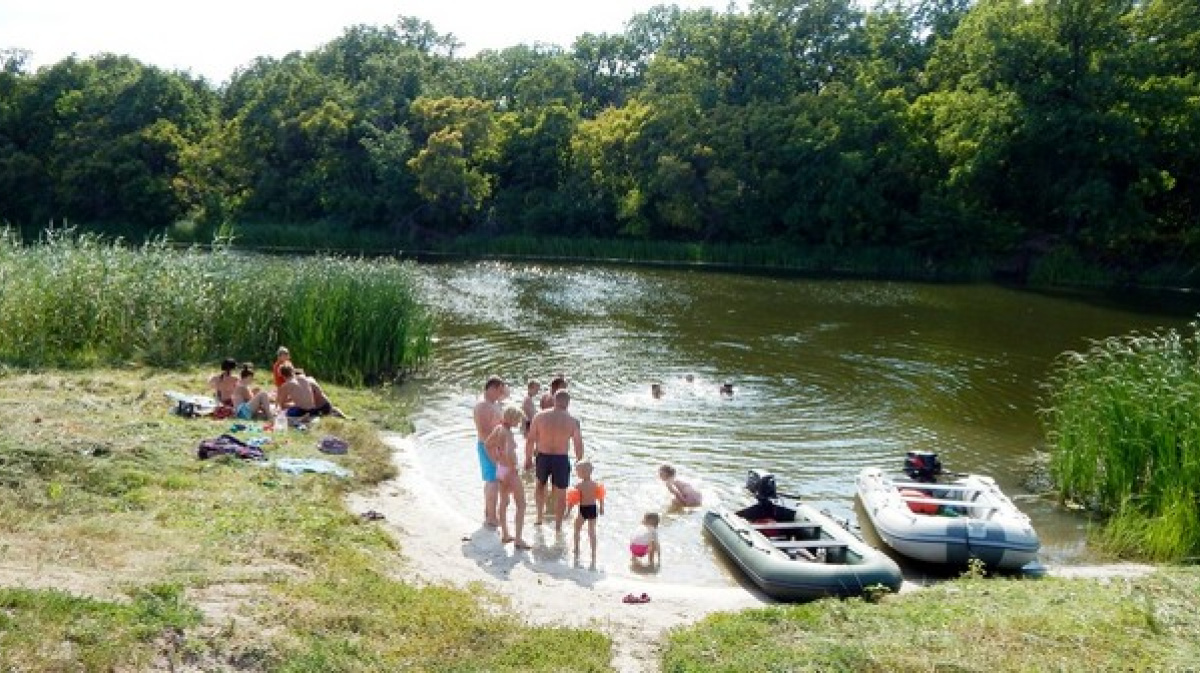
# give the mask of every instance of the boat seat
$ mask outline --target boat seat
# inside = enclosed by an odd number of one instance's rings
[[[901,500],[907,503],[918,503],[944,505],[957,506],[972,509],[996,509],[994,505],[976,503],[960,500],[933,498],[916,497],[908,496],[901,496]]]
[[[772,542],[773,546],[781,550],[806,549],[837,549],[849,547],[847,543],[830,540],[798,540],[794,541],[786,541]]]
[[[754,523],[750,524],[751,528],[758,530],[795,530],[799,529],[808,530],[819,530],[821,525],[817,523],[807,522],[775,522],[771,523]]]

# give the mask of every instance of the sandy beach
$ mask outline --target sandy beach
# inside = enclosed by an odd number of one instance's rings
[[[358,514],[373,510],[386,516],[380,523],[391,528],[399,538],[406,561],[406,576],[425,582],[480,586],[508,601],[513,610],[532,624],[589,627],[610,635],[614,644],[613,668],[623,672],[657,671],[661,638],[666,629],[696,621],[713,612],[738,610],[766,605],[770,601],[743,587],[702,587],[638,580],[627,567],[611,573],[602,568],[575,567],[569,558],[571,543],[569,530],[556,542],[552,526],[527,526],[525,536],[534,549],[522,553],[502,544],[495,530],[481,527],[478,520],[450,506],[443,494],[434,487],[414,453],[414,445],[407,437],[389,436],[400,477],[371,491],[350,496],[349,507]],[[623,601],[624,596],[646,593],[651,600],[634,605]]]
[[[404,574],[407,580],[452,585],[467,588],[480,587],[503,600],[530,624],[594,628],[611,636],[614,648],[612,665],[618,672],[658,671],[662,639],[666,630],[695,622],[714,612],[743,610],[772,604],[771,600],[747,586],[709,587],[666,583],[661,575],[640,579],[627,567],[612,570],[577,567],[570,556],[570,531],[557,541],[552,526],[527,526],[525,536],[534,549],[522,552],[501,544],[497,531],[482,527],[477,519],[453,506],[428,476],[410,438],[391,434],[384,439],[395,449],[393,456],[400,476],[370,491],[350,495],[348,505],[355,513],[377,512],[386,517],[379,522],[395,533],[401,544],[405,561]],[[1098,566],[1047,566],[1049,576],[1103,580],[1152,573],[1153,566],[1129,563]],[[633,605],[623,601],[624,596],[646,593],[651,600]],[[906,581],[901,593],[919,589],[919,585]]]

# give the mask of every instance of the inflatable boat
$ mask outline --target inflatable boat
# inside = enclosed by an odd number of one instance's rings
[[[990,477],[971,474],[945,477],[936,453],[910,451],[905,460],[904,474],[891,475],[878,468],[863,468],[857,479],[857,492],[866,513],[880,539],[900,555],[933,564],[966,565],[972,559],[979,559],[991,569],[1017,570],[1036,560],[1040,542],[1029,518],[1017,508]]]
[[[736,511],[716,509],[705,512],[704,527],[716,543],[763,593],[778,600],[801,601],[829,597],[857,596],[878,587],[893,591],[898,590],[902,582],[900,569],[892,559],[867,544],[832,517],[794,499],[777,495],[773,475],[750,471],[746,485],[757,498],[756,504]]]

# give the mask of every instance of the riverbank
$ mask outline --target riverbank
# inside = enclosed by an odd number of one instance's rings
[[[717,671],[807,665],[820,670],[932,670],[936,661],[972,671],[985,659],[989,671],[1183,668],[1200,659],[1194,604],[1200,600],[1200,574],[1195,569],[1116,567],[1097,578],[1023,581],[992,578],[956,580],[871,603],[855,600],[772,606],[742,587],[698,589],[564,567],[552,539],[515,558],[465,512],[443,506],[434,480],[413,467],[404,441],[406,409],[373,392],[328,387],[357,422],[326,421],[311,431],[270,437],[269,457],[325,458],[355,472],[348,480],[321,474],[296,475],[228,458],[200,461],[195,454],[197,441],[232,429],[229,422],[171,416],[162,390],[194,388],[204,373],[132,369],[24,373],[0,369],[0,403],[6,411],[6,431],[0,437],[0,666],[17,670],[274,671],[286,670]],[[352,449],[343,457],[319,453],[315,440],[325,433],[346,437]],[[621,598],[645,591],[651,602],[627,605]],[[373,510],[386,518],[359,516]]]
[[[926,610],[929,603],[950,599],[963,607],[993,593],[1013,598],[995,606],[1000,612],[1018,616],[1029,596],[1043,591],[1050,603],[1060,600],[1062,593],[1090,592],[1097,597],[1111,590],[1127,591],[1156,572],[1154,566],[1136,563],[1049,567],[1044,581],[983,578],[933,583],[906,581],[899,595],[884,599],[886,606],[856,601],[823,601],[801,608],[774,603],[749,586],[705,587],[632,579],[621,569],[587,569],[562,562],[571,549],[569,533],[560,544],[548,527],[534,527],[528,536],[535,548],[525,553],[500,544],[498,535],[452,505],[415,453],[418,449],[409,436],[389,435],[385,441],[393,448],[397,477],[373,489],[348,496],[348,506],[356,513],[378,512],[384,515],[404,554],[408,576],[431,585],[451,585],[497,595],[528,624],[596,629],[613,639],[613,668],[628,673],[663,670],[726,670],[757,666],[760,660],[738,651],[754,640],[730,644],[718,633],[730,623],[755,624],[770,614],[788,615],[797,610],[825,613],[867,614],[860,611],[892,612],[896,622],[874,634],[863,633],[854,637],[863,642],[901,636],[911,615]],[[702,666],[699,660],[681,668],[674,664],[664,667],[661,658],[670,651],[674,662],[685,658],[691,642],[726,643],[735,666]],[[627,604],[622,598],[645,593],[651,598],[646,604]],[[869,654],[872,661],[890,646],[881,642],[880,652]],[[862,670],[897,670],[873,664]],[[1001,670],[1019,670],[1000,661]],[[932,597],[915,596],[927,588]],[[1013,661],[1026,661],[1025,655],[1013,656]],[[923,670],[906,665],[902,670]],[[662,572],[671,573],[669,563]]]

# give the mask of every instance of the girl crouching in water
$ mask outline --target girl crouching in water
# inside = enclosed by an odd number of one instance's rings
[[[522,538],[522,534],[526,508],[525,490],[518,473],[516,446],[513,430],[525,420],[525,415],[518,406],[509,405],[504,409],[501,424],[497,425],[485,442],[485,446],[496,465],[496,479],[499,484],[499,496],[498,515],[503,543],[513,542],[515,550],[527,550],[531,548]],[[514,536],[509,534],[507,515],[507,509],[510,496],[515,504]]]

